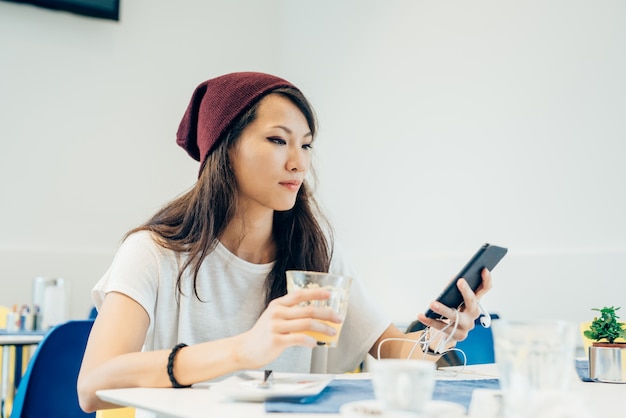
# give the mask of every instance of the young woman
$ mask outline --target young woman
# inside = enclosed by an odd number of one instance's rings
[[[312,289],[286,294],[285,270],[292,269],[335,272],[355,276],[333,244],[331,230],[323,220],[307,184],[316,129],[315,113],[301,91],[287,81],[265,73],[232,73],[206,81],[197,87],[178,129],[177,143],[201,164],[196,186],[159,210],[148,222],[128,232],[111,266],[92,291],[98,314],[90,336],[78,381],[79,401],[85,412],[111,407],[96,396],[96,390],[126,387],[179,387],[216,378],[244,369],[268,368],[276,371],[309,372],[315,340],[301,331],[312,331],[333,335],[334,329],[321,321],[341,322],[330,309],[297,306],[300,302],[330,297],[326,290]],[[376,356],[379,343],[386,338],[405,337],[368,297],[361,283],[355,278],[351,287],[348,312],[337,347],[328,350],[328,372],[337,373],[352,370],[370,353]],[[463,340],[480,314],[476,299],[491,287],[491,276],[484,270],[482,287],[474,294],[464,280],[457,282],[465,301],[462,313],[433,301],[430,308],[446,317],[457,319],[450,339]],[[392,340],[381,347],[382,357],[404,356],[414,345]],[[419,315],[417,319],[436,330],[448,324]]]

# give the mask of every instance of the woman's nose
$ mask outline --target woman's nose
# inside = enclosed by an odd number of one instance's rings
[[[308,169],[310,157],[309,158],[308,152],[302,149],[298,149],[290,151],[289,156],[287,163],[287,168],[289,171],[296,172],[304,171]]]

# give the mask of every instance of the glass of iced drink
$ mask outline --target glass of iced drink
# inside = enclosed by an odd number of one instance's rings
[[[299,306],[307,306],[312,305],[318,307],[327,307],[333,309],[343,321],[347,315],[349,292],[352,278],[346,276],[320,272],[290,270],[286,272],[288,293],[302,289],[322,288],[328,290],[331,294],[330,298],[326,300],[314,300],[302,302]],[[324,345],[330,347],[336,347],[339,338],[343,322],[338,324],[333,322],[323,321],[337,330],[336,335],[332,336],[310,331],[304,332],[317,340],[319,345]]]

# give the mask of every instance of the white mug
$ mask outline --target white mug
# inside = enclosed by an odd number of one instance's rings
[[[385,410],[394,411],[409,411],[418,413],[423,411],[428,402],[432,399],[435,383],[435,364],[431,361],[420,359],[382,359],[373,361],[370,365],[372,372],[372,380],[376,399],[382,403]]]

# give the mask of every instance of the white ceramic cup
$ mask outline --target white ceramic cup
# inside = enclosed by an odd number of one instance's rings
[[[372,373],[372,380],[376,399],[382,403],[384,409],[388,411],[408,411],[416,413],[423,411],[427,404],[432,399],[435,383],[435,364],[431,361],[419,359],[382,359],[371,361],[370,366]]]

